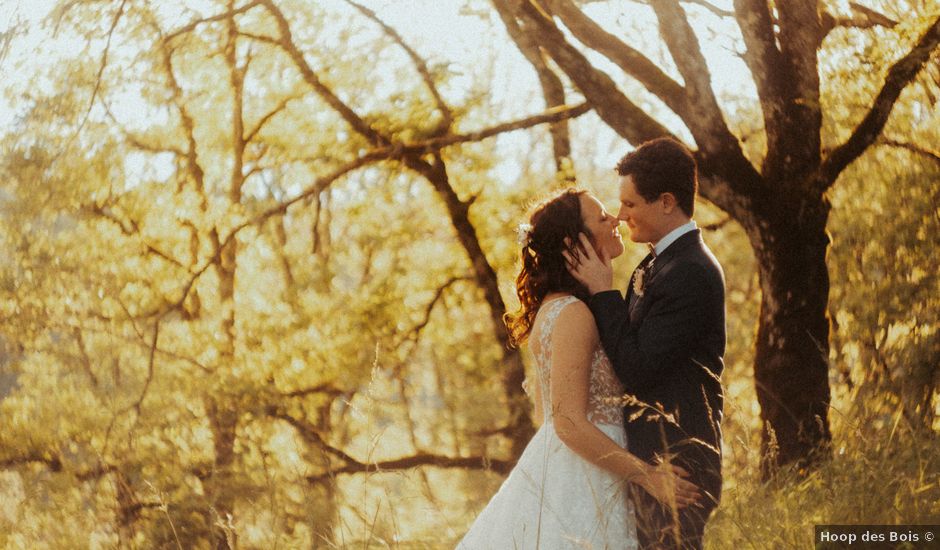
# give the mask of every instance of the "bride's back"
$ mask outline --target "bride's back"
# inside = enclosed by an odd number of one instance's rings
[[[555,327],[558,317],[566,307],[580,300],[570,294],[544,301],[541,305],[532,328],[529,342],[535,361],[535,369],[540,390],[536,397],[536,407],[540,407],[545,423],[552,422],[551,392],[552,350],[554,345],[562,344],[572,336]],[[600,345],[597,345],[591,356],[590,385],[588,408],[588,419],[595,424],[607,424],[622,425],[623,421],[622,409],[617,400],[623,393],[622,386],[613,371],[609,360]]]

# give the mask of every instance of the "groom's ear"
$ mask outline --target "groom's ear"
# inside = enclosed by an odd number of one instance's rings
[[[664,211],[667,214],[671,214],[678,205],[678,202],[675,196],[670,192],[666,192],[661,194],[659,200],[662,202]]]

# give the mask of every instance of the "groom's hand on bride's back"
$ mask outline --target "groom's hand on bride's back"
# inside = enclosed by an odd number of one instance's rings
[[[611,262],[603,248],[598,252],[584,233],[579,233],[579,242],[573,242],[566,238],[565,242],[568,248],[563,254],[567,263],[568,270],[575,279],[586,286],[591,295],[604,291],[613,289],[613,276]]]

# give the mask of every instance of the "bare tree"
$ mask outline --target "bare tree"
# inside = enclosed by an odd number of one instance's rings
[[[657,18],[661,36],[682,78],[681,82],[626,42],[587,16],[574,0],[492,0],[521,50],[526,51],[534,44],[547,52],[607,125],[632,144],[674,134],[644,110],[564,35],[562,25],[585,47],[603,55],[659,99],[680,118],[693,137],[702,195],[727,213],[746,230],[758,262],[762,294],[754,371],[764,430],[762,437],[765,475],[784,463],[806,464],[825,454],[830,440],[828,365],[829,341],[827,248],[831,245],[825,229],[831,206],[825,195],[845,168],[877,141],[902,90],[916,77],[940,44],[940,17],[931,19],[914,45],[889,68],[886,78],[866,114],[843,143],[824,150],[821,135],[824,105],[820,101],[819,51],[825,37],[835,26],[893,27],[894,20],[853,2],[851,18],[826,15],[820,2],[812,0],[769,2],[765,0],[735,0],[733,14],[698,1],[718,17],[734,17],[743,35],[746,62],[757,88],[767,145],[765,158],[757,165],[745,156],[738,138],[730,130],[711,84],[711,76],[696,35],[679,0],[649,0]]]

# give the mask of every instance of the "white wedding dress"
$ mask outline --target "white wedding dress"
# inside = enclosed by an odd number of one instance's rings
[[[559,438],[554,427],[550,402],[551,340],[563,336],[554,334],[553,327],[561,309],[578,300],[571,295],[544,303],[538,313],[538,347],[533,347],[542,400],[543,424],[526,447],[517,464],[458,545],[457,550],[487,550],[634,549],[638,547],[633,506],[626,495],[625,484],[614,475],[591,464],[568,448]],[[621,447],[626,445],[622,409],[610,400],[622,395],[622,388],[603,350],[598,346],[592,357],[589,402],[589,420]]]

